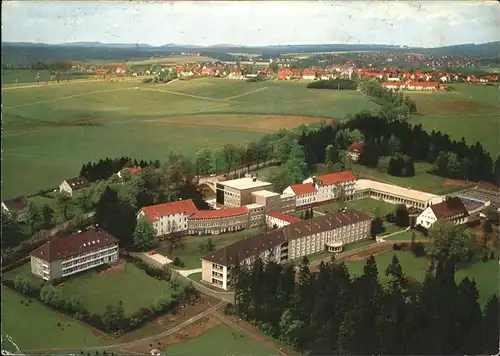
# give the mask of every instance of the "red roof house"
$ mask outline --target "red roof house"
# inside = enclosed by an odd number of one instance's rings
[[[342,171],[344,172],[332,173],[318,176],[314,179],[317,183],[320,186],[324,186],[336,184],[351,181],[355,181],[356,177],[353,175],[351,171]]]
[[[190,219],[215,219],[235,216],[248,214],[248,209],[245,205],[240,207],[229,208],[217,210],[205,210],[199,211],[190,217]]]
[[[291,224],[296,223],[302,221],[302,219],[286,214],[279,212],[269,212],[267,215],[274,218],[287,222]]]
[[[177,214],[183,214],[190,215],[197,214],[198,210],[191,199],[187,199],[169,203],[155,205],[144,207],[140,210],[138,214],[144,213],[145,216],[152,222],[156,222],[162,217]]]
[[[304,184],[297,184],[289,186],[290,189],[297,195],[301,195],[311,193],[316,193],[317,191],[316,187],[311,183],[306,183]]]
[[[347,150],[348,152],[357,153],[362,153],[363,149],[363,145],[362,144],[358,142],[354,142],[349,146]]]

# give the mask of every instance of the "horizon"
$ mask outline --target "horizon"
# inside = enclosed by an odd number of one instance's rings
[[[36,44],[59,45],[87,42],[106,44],[139,44],[159,47],[167,45],[208,47],[219,46],[250,47],[311,45],[367,45],[400,46],[433,48],[438,47],[469,44],[480,44],[500,41],[496,21],[500,16],[500,8],[496,1],[405,2],[401,1],[368,3],[348,1],[323,2],[315,1],[300,1],[287,3],[285,7],[283,2],[173,2],[166,3],[110,2],[35,2],[3,1],[2,5],[3,43],[13,43],[26,42]],[[22,25],[23,31],[16,30]]]

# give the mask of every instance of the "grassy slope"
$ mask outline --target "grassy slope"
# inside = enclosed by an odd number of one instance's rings
[[[499,282],[498,271],[498,261],[491,260],[485,263],[479,262],[469,267],[457,271],[456,276],[457,283],[467,276],[470,278],[475,278],[480,296],[480,302],[483,306],[493,293],[498,293],[498,286]],[[387,266],[391,262],[393,254],[397,255],[403,270],[407,276],[411,276],[420,281],[424,280],[427,267],[427,259],[423,258],[415,258],[411,252],[405,251],[397,251],[393,252],[380,254],[375,256],[377,261],[380,277],[385,279],[385,270]],[[351,274],[359,276],[363,273],[363,267],[366,261],[345,262]]]
[[[28,349],[53,348],[94,346],[98,346],[102,344],[99,339],[93,336],[91,329],[75,322],[67,317],[63,317],[63,321],[61,326],[57,326],[60,316],[56,313],[35,300],[28,306],[21,304],[21,300],[27,302],[29,299],[16,293],[5,287],[2,287],[2,333],[10,336],[21,350]],[[15,347],[9,342],[2,343],[2,348],[11,351],[15,351]]]
[[[229,326],[224,325],[208,330],[200,337],[166,347],[163,351],[170,355],[200,355],[209,356],[232,355],[239,355],[266,356],[275,354],[275,351],[268,348],[251,339],[245,335],[234,329]]]
[[[453,139],[460,140],[463,136],[470,145],[479,140],[483,146],[495,159],[500,151],[500,145],[498,139],[498,133],[500,129],[500,103],[499,88],[495,86],[488,86],[464,84],[454,84],[456,92],[436,93],[421,93],[409,94],[417,101],[417,105],[424,115],[412,117],[412,122],[422,123],[424,128],[430,131],[434,129],[446,133]]]

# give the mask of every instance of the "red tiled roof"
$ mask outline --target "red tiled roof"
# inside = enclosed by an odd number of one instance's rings
[[[399,82],[398,82],[383,82],[382,81],[381,86],[402,86],[406,84]]]
[[[309,76],[316,75],[316,72],[312,70],[304,70],[303,75],[305,76]]]
[[[140,172],[142,169],[142,167],[134,167],[130,169],[130,174],[134,174]]]
[[[117,239],[105,231],[97,227],[91,227],[85,231],[49,241],[40,247],[31,252],[30,256],[34,256],[49,262],[63,259],[80,254],[86,253],[119,243]]]
[[[237,207],[217,210],[207,210],[199,211],[195,214],[190,217],[190,219],[212,219],[228,217],[233,216],[243,215],[248,213],[248,209],[245,205],[241,207]]]
[[[348,152],[361,153],[363,150],[363,146],[362,144],[358,142],[354,142],[349,146],[347,150]]]
[[[283,221],[289,222],[291,224],[301,221],[303,219],[279,212],[269,212],[267,215]]]
[[[318,185],[322,185],[322,186],[335,184],[349,181],[356,180],[356,178],[352,173],[351,171],[342,171],[344,172],[332,173],[328,174],[319,176],[316,177],[316,180],[322,182]]]
[[[436,82],[407,82],[408,86],[414,86],[419,87],[417,86],[426,87],[437,87],[438,85],[438,83]]]
[[[197,214],[198,210],[191,199],[187,199],[189,200],[184,200],[168,203],[144,207],[139,212],[144,212],[147,218],[152,222],[158,221],[160,217],[183,213],[186,214]]]
[[[318,191],[312,183],[307,183],[305,184],[301,184],[291,185],[290,187],[295,194],[297,195],[301,195],[309,193],[314,193]]]

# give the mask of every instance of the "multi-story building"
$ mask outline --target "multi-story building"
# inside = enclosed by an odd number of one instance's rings
[[[316,202],[323,202],[338,199],[342,194],[344,200],[349,201],[354,199],[356,178],[351,171],[342,171],[344,172],[332,173],[309,178],[303,181],[304,184],[313,183],[317,191],[316,198]]]
[[[296,197],[296,208],[300,208],[314,204],[316,201],[317,188],[311,183],[304,184],[298,184],[292,185],[286,188],[283,192],[283,194],[291,195]]]
[[[302,220],[272,231],[262,235],[254,236],[213,252],[202,258],[202,280],[225,290],[230,289],[231,275],[231,268],[237,264],[250,264],[256,256],[279,263],[288,261],[326,250],[334,252],[340,252],[344,244],[355,242],[370,237],[370,228],[371,218],[366,214],[355,211],[338,212],[307,220]]]
[[[240,207],[226,208],[218,210],[207,210],[199,211],[188,219],[188,233],[194,235],[202,235],[217,234],[242,230],[248,228],[249,222],[249,209],[245,206]]]
[[[144,207],[138,212],[137,217],[138,218],[145,216],[151,221],[156,231],[156,237],[165,236],[174,233],[180,233],[188,231],[188,218],[194,214],[198,213],[198,210],[191,199]]]
[[[260,181],[255,177],[247,177],[221,182],[217,182],[216,187],[216,194],[217,204],[227,207],[238,207],[254,203],[252,193],[256,191],[267,190],[272,190],[272,184],[267,182]]]
[[[296,207],[296,196],[291,194],[289,194],[283,193],[285,194],[281,194],[280,198],[281,202],[281,212],[286,213],[290,213],[295,211]]]
[[[280,194],[267,190],[260,190],[251,193],[253,198],[254,202],[261,205],[265,207],[265,212],[276,211],[281,211],[281,201]]]
[[[85,177],[74,177],[76,178],[71,178],[64,181],[60,184],[59,189],[60,193],[64,193],[70,196],[72,196],[77,192],[81,191],[84,189],[89,187],[90,185],[88,181]]]
[[[50,241],[31,252],[31,272],[47,281],[63,278],[105,264],[112,263],[118,261],[119,251],[118,240],[108,233],[96,226],[92,226],[85,231],[61,238]]]
[[[265,224],[265,206],[264,206],[260,204],[249,204],[245,206],[248,210],[248,228],[253,228],[261,226]]]
[[[365,179],[356,180],[355,189],[355,199],[371,198],[385,201],[386,202],[394,204],[404,204],[408,207],[413,206],[420,209],[425,209],[427,206],[439,203],[443,201],[444,197],[399,186]]]
[[[283,213],[279,212],[270,212],[266,214],[266,223],[269,228],[281,228],[288,225],[301,221],[302,219]]]
[[[363,151],[363,147],[365,146],[359,142],[354,142],[349,146],[347,150],[347,154],[353,162],[357,162]]]
[[[443,202],[429,206],[416,218],[416,224],[422,226],[427,229],[431,227],[434,223],[440,219],[444,219],[458,225],[466,223],[468,219],[469,213],[462,200],[458,197],[446,198]]]

